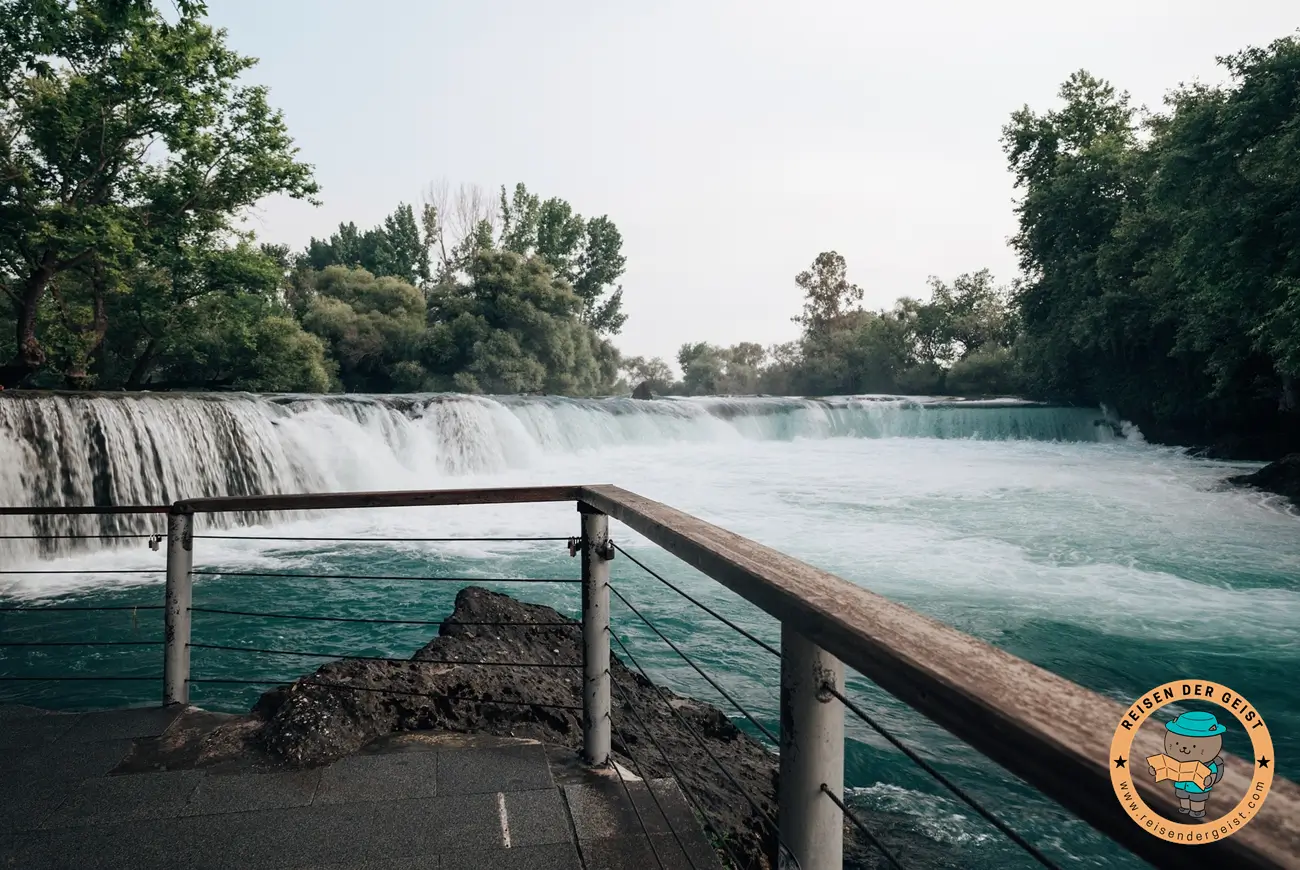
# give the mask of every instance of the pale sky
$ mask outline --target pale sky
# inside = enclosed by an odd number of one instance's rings
[[[1085,67],[1152,107],[1179,81],[1221,81],[1214,57],[1294,33],[1300,19],[1294,0],[1247,2],[921,2],[896,3],[622,0],[438,3],[420,0],[210,0],[210,19],[228,30],[235,49],[262,59],[247,78],[267,86],[322,187],[323,206],[269,199],[251,222],[262,239],[299,246],[347,221],[372,227],[402,201],[417,203],[430,181],[470,182],[494,189],[521,181],[543,196],[562,196],[585,216],[608,214],[622,230],[628,266],[623,282],[628,323],[616,342],[625,354],[673,356],[683,341],[771,343],[795,338],[800,299],[792,278],[824,250],[839,250],[871,307],[889,306],[898,295],[925,295],[925,279],[989,267],[1001,282],[1015,277],[1013,190],[998,137],[1011,112],[1026,103],[1041,112],[1070,72]]]

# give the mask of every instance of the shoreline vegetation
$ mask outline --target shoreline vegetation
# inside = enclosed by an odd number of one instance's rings
[[[1220,59],[1228,84],[1178,86],[1159,111],[1132,106],[1127,95],[1085,70],[1068,77],[1055,108],[1012,112],[1001,139],[1017,190],[1019,277],[1002,285],[986,269],[928,282],[924,298],[904,294],[891,308],[868,310],[843,255],[824,250],[794,280],[790,299],[799,338],[779,345],[687,343],[675,355],[681,378],[663,358],[623,357],[615,343],[625,323],[623,237],[611,216],[583,216],[569,201],[529,190],[436,184],[368,230],[349,222],[300,250],[258,239],[241,224],[249,209],[272,194],[317,202],[321,191],[266,88],[246,83],[256,60],[234,53],[200,0],[179,0],[167,18],[145,0],[0,0],[0,81],[5,145],[0,150],[0,386],[6,389],[519,394],[594,395],[1012,395],[1055,404],[1112,408],[1155,442],[1194,446],[1221,458],[1273,460],[1300,446],[1300,82],[1300,40],[1294,35]]]

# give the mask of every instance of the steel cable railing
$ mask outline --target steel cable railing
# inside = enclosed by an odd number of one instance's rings
[[[779,748],[780,740],[729,693],[700,667],[648,619],[616,588],[610,583],[610,591],[643,623],[724,698],[729,703],[770,741],[772,745]]]
[[[615,588],[611,584],[610,591],[685,662],[703,678],[774,745],[779,748],[780,740],[762,724],[699,666]],[[687,593],[616,544],[616,550],[662,584],[779,659],[781,655],[777,649],[744,629]],[[870,844],[882,853],[892,866],[901,868],[899,861],[861,819],[842,803],[829,789],[824,787],[825,792],[834,800],[841,810],[863,834]],[[767,820],[775,833],[777,827],[768,815]],[[621,648],[627,652],[621,640],[615,637]]]
[[[666,708],[703,751],[758,816],[767,823],[769,829],[781,848],[786,848],[780,842],[779,828],[769,812],[763,809],[748,791],[717,757],[697,730],[686,720],[644,669],[617,635],[611,632],[611,639],[615,641],[631,663],[647,682]]]
[[[657,866],[662,870],[664,866],[662,859],[636,802],[621,767],[616,760],[611,760],[611,766],[614,770],[637,820],[638,825],[650,848]],[[648,778],[644,776],[642,767],[631,753],[630,748],[624,739],[623,743],[627,756],[632,763],[638,777],[645,785],[661,815],[667,819],[658,799],[650,789]],[[694,870],[694,863],[674,831],[674,836],[685,857]],[[611,715],[611,726],[617,735],[621,730],[614,724]]]
[[[849,710],[925,772],[965,803],[1044,867],[1059,870],[1058,866],[1034,846],[1003,822],[966,792],[890,733],[871,716],[829,684],[822,688],[838,700]]]
[[[459,542],[478,543],[507,542],[511,543],[524,542],[558,542],[571,540],[571,536],[520,536],[470,537],[466,536],[448,537],[334,537],[272,536],[210,535],[194,534],[193,539],[257,541],[304,542],[373,543],[454,543]]]
[[[827,784],[822,783],[820,787],[821,793],[827,796],[862,834],[874,848],[881,852],[891,866],[900,870],[905,870],[904,866],[899,860],[852,810],[831,790]]]
[[[673,777],[707,829],[712,832],[727,853],[735,869],[743,867],[723,834],[719,832],[702,808],[698,799],[693,793],[667,753],[654,735],[654,731],[648,727],[617,680],[611,677],[611,685],[618,693],[625,706],[660,754]],[[629,758],[632,756],[625,740],[624,745]],[[694,868],[694,863],[687,852],[688,861]]]
[[[42,576],[73,575],[110,575],[114,576],[135,575],[153,575],[162,576],[166,573],[165,569],[48,569],[42,570],[20,569],[0,569],[0,575],[19,575]]]
[[[0,540],[35,540],[39,541],[54,540],[76,540],[147,539],[161,537],[160,533],[90,533],[88,534],[51,534],[39,535],[35,534],[15,535],[8,534],[0,535]]]
[[[0,641],[0,647],[106,647],[129,646],[162,646],[164,641]]]
[[[686,600],[768,652],[779,659],[781,655],[780,651],[771,645],[757,637],[686,592],[649,567],[615,543],[614,549],[651,576]]]
[[[824,690],[901,752],[924,772],[970,807],[1039,864],[1052,870],[1060,870],[1057,864],[906,745],[860,707],[831,685],[822,685]],[[616,550],[660,583],[766,651],[780,659],[780,651],[733,622],[688,593],[618,545],[614,545]],[[615,588],[611,585],[611,590],[631,611],[773,743],[779,745],[777,738],[707,674]],[[880,851],[893,867],[903,868],[902,864],[852,809],[823,784],[821,789],[838,807],[874,848]]]
[[[289,572],[267,572],[212,570],[195,570],[190,573],[194,576],[211,576],[282,579],[390,581],[436,582],[465,584],[480,583],[547,583],[570,584],[581,583],[581,579],[567,578],[452,577],[434,576],[339,574],[308,574]]]
[[[370,661],[394,664],[449,664],[491,667],[533,667],[582,669],[582,663],[575,664],[519,661],[477,661],[465,659],[445,659],[418,657],[402,658],[348,654],[295,651],[234,646],[217,644],[189,643],[188,648],[266,655],[291,656],[310,658],[324,658],[339,661]]]
[[[433,583],[453,585],[482,584],[580,584],[582,580],[570,577],[551,578],[486,576],[476,577],[434,575],[294,572],[211,569],[190,569],[190,574],[197,577],[290,580],[331,580]],[[186,612],[243,618],[368,625],[413,626],[468,626],[513,628],[573,628],[579,624],[569,621],[410,619],[273,612],[190,605]],[[484,698],[441,692],[435,694],[378,686],[367,686],[323,680],[317,674],[287,679],[255,679],[191,675],[188,682],[195,685],[265,685],[288,684],[319,688],[492,705],[540,708],[581,712],[582,706],[527,700]],[[581,669],[581,664],[439,658],[363,655],[191,642],[190,649],[272,656],[328,659],[332,662],[358,661],[397,664],[459,665],[477,667]],[[357,538],[341,536],[195,535],[195,539],[321,543],[507,542],[568,541],[568,536],[525,537],[442,536]]]
[[[0,613],[7,612],[39,612],[46,613],[69,612],[151,611],[164,609],[162,605],[115,605],[93,606],[72,606],[58,605],[56,606],[0,606]]]
[[[381,686],[363,686],[314,680],[309,677],[290,679],[250,679],[197,677],[188,681],[195,684],[266,686],[283,685],[294,685],[400,696],[425,698],[431,700],[461,701],[483,705],[498,705],[563,710],[581,713],[583,708],[579,705],[559,704],[527,700],[514,700],[498,698],[482,698],[446,693],[433,694]],[[413,660],[402,660],[408,664]]]
[[[448,621],[447,619],[429,620],[393,619],[361,617],[350,617],[246,611],[217,608],[191,607],[188,612],[284,620],[336,622],[359,624],[414,625],[439,626]],[[573,626],[573,622],[525,622],[495,621],[467,622],[455,621],[455,625],[504,626]]]
[[[60,641],[50,640],[11,640],[0,636],[0,650],[38,651],[44,649],[110,649],[163,647],[163,640],[100,640],[84,639]],[[161,611],[162,605],[130,604],[126,605],[0,605],[0,618],[7,614],[39,614],[128,612],[133,616],[142,611]],[[159,674],[146,675],[102,674],[10,674],[0,674],[0,683],[86,682],[125,683],[158,682],[161,678]],[[92,570],[72,571],[45,569],[11,570],[7,569],[0,573],[7,576],[26,575],[37,576],[75,574],[162,574],[162,570],[104,572]],[[10,539],[39,537],[35,536],[5,536]],[[12,624],[4,624],[6,632],[13,630]],[[122,534],[110,537],[129,537]],[[143,535],[131,537],[150,537]]]

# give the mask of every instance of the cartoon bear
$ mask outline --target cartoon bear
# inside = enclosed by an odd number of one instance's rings
[[[1191,781],[1174,782],[1176,796],[1180,805],[1179,812],[1195,819],[1204,819],[1206,801],[1213,787],[1223,780],[1224,772],[1224,761],[1222,757],[1222,734],[1227,730],[1212,713],[1194,711],[1183,714],[1167,724],[1164,740],[1165,755],[1180,763],[1196,761],[1205,765],[1211,772],[1203,786]],[[1155,778],[1156,768],[1148,765],[1149,773]]]

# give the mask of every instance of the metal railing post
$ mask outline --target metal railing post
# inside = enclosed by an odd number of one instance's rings
[[[164,663],[164,682],[163,704],[188,704],[189,694],[192,587],[193,543],[193,514],[174,510],[169,515],[166,560]]]
[[[584,760],[594,766],[603,766],[609,761],[611,749],[610,622],[609,562],[613,555],[608,533],[608,516],[579,501],[578,509],[582,515],[581,559],[582,593],[583,673],[583,732]]]
[[[780,845],[778,866],[783,870],[796,867],[800,870],[841,870],[843,863],[843,813],[822,790],[823,783],[840,800],[843,796],[844,754],[844,718],[842,706],[822,687],[828,684],[843,692],[843,663],[783,623],[781,631],[780,746],[778,809]]]

